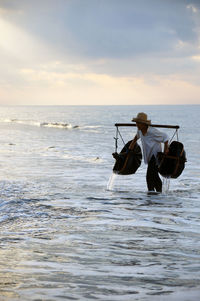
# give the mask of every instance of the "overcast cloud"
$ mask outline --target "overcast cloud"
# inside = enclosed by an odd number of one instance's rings
[[[91,104],[92,99],[94,104],[106,103],[117,104],[122,103],[133,104],[138,102],[149,103],[160,103],[167,103],[167,96],[162,97],[170,80],[175,84],[169,92],[169,104],[173,94],[177,103],[187,103],[186,97],[192,97],[192,103],[199,103],[200,39],[200,1],[180,0],[42,0],[29,1],[25,0],[9,1],[0,0],[0,28],[1,32],[0,45],[0,60],[1,64],[0,81],[1,103],[23,103],[27,103],[57,104]],[[55,101],[52,95],[59,95],[59,99]],[[121,83],[123,86],[121,91],[118,86]],[[185,86],[186,94],[182,93]],[[49,94],[49,86],[51,91],[51,98]],[[99,95],[100,91],[102,96],[100,101]],[[116,92],[116,99],[112,94]]]

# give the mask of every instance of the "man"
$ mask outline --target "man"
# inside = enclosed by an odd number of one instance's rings
[[[148,191],[162,192],[162,182],[160,178],[158,173],[157,158],[157,153],[162,151],[161,143],[164,143],[164,153],[168,153],[168,137],[166,134],[159,131],[155,128],[151,127],[151,121],[147,119],[147,114],[142,112],[138,113],[137,117],[132,119],[136,123],[137,129],[138,127],[137,133],[129,147],[130,151],[133,149],[138,139],[141,139],[144,160],[145,164],[148,164],[146,176]]]

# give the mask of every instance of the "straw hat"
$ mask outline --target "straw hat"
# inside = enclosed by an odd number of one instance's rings
[[[145,124],[149,125],[151,124],[151,120],[148,120],[147,118],[147,114],[146,114],[142,112],[138,113],[137,117],[132,119],[132,121]]]

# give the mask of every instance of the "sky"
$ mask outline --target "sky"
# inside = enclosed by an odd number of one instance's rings
[[[200,0],[55,0],[0,0],[0,105],[123,105],[192,104],[200,104]]]

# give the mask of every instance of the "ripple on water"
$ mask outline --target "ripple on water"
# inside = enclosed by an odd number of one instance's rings
[[[3,200],[0,205],[2,209],[0,222],[2,230],[0,245],[1,268],[0,277],[0,289],[3,297],[12,299],[33,300],[40,299],[42,295],[47,299],[58,300],[64,298],[75,300],[87,300],[91,299],[104,300],[150,300],[167,296],[176,296],[176,292],[187,288],[198,287],[200,278],[199,265],[200,254],[199,229],[199,211],[193,202],[197,201],[192,193],[185,194],[181,191],[176,191],[167,195],[149,196],[145,193],[138,191],[134,193],[118,191],[107,191],[97,190],[94,195],[90,194],[81,198],[79,194],[42,194],[39,198],[38,189],[28,190],[28,185],[22,185],[12,191],[11,186],[3,192]]]

